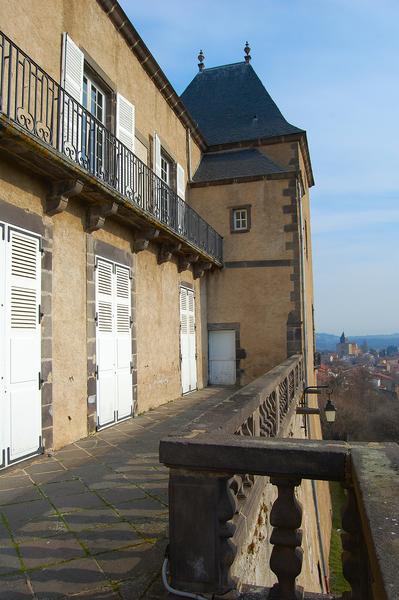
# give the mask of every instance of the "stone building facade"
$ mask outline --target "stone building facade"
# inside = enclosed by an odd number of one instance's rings
[[[89,433],[169,401],[186,392],[212,384],[245,384],[297,352],[305,355],[308,385],[313,384],[313,333],[309,193],[313,178],[305,132],[286,122],[248,61],[212,69],[202,68],[180,98],[117,2],[110,0],[56,0],[48,12],[45,2],[21,0],[10,10],[2,10],[0,142],[1,163],[0,200],[2,329],[4,342],[1,352],[2,384],[7,401],[2,407],[0,461],[4,467],[49,448],[58,448]]]
[[[59,447],[209,384],[246,384],[296,353],[305,360],[306,385],[314,384],[313,302],[309,194],[313,179],[306,133],[286,121],[256,75],[248,56],[240,63],[207,70],[200,59],[200,71],[180,98],[116,0],[53,0],[50,12],[47,2],[22,0],[10,7],[3,1],[0,40],[0,341],[0,469]],[[307,500],[327,519],[330,505],[325,487],[318,487]],[[317,536],[314,525],[309,546],[328,549],[329,525]],[[312,438],[321,436],[318,418],[310,418]],[[313,589],[320,589],[318,575],[311,575]]]

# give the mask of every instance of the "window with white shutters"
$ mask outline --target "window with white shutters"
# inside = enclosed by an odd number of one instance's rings
[[[38,453],[41,449],[41,394],[40,390],[41,348],[40,304],[41,300],[41,264],[40,237],[3,223],[0,229],[4,234],[0,240],[0,296],[1,300],[0,321],[0,375],[2,398],[0,405],[0,454],[3,450],[8,464]]]

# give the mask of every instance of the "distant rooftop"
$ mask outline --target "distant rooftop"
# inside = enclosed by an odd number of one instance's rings
[[[250,64],[245,62],[241,62],[212,68],[205,68],[197,74],[180,97],[209,145],[215,145],[304,133],[304,130],[298,128],[287,122]]]

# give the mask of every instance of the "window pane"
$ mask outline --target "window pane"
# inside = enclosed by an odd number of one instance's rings
[[[248,227],[248,216],[247,209],[235,209],[233,212],[233,229],[236,230],[246,230]]]

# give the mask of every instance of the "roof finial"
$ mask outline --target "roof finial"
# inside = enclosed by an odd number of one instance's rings
[[[244,48],[245,56],[245,61],[248,65],[251,60],[251,56],[250,53],[251,49],[249,45],[248,41],[246,41],[246,44]]]
[[[204,62],[205,56],[203,52],[203,50],[200,50],[198,57],[199,63],[198,62],[199,71],[202,72],[205,67]]]

